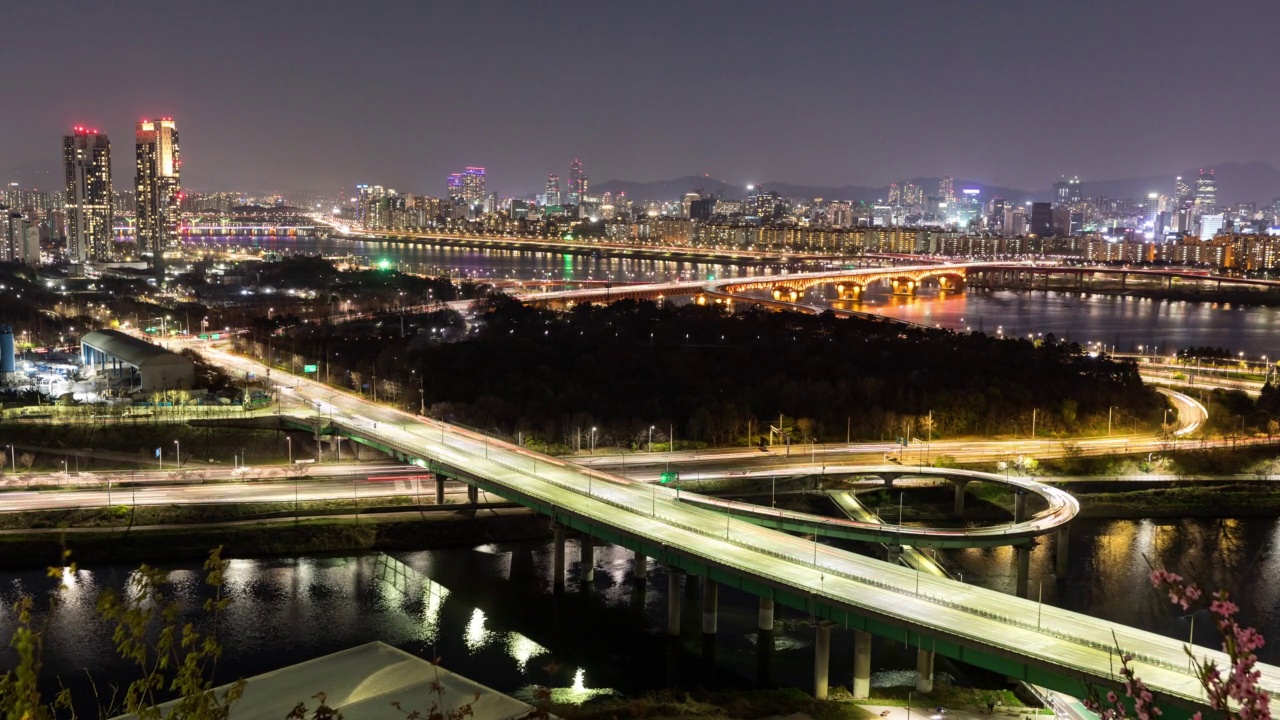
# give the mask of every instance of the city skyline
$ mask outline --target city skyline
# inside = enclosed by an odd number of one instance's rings
[[[18,7],[12,15],[17,26],[57,26],[110,76],[123,78],[157,51],[170,59],[143,83],[106,82],[68,94],[58,91],[68,61],[32,34],[18,34],[0,53],[10,65],[31,68],[14,81],[28,111],[0,119],[8,151],[0,164],[3,180],[54,188],[57,169],[43,150],[69,126],[89,123],[119,137],[146,111],[181,118],[192,139],[183,183],[194,188],[335,192],[365,181],[435,193],[441,177],[471,164],[487,167],[491,191],[512,196],[537,193],[549,171],[564,175],[564,158],[582,157],[594,178],[641,181],[704,174],[734,182],[882,185],[896,178],[947,174],[998,186],[1042,189],[1063,174],[1104,179],[1185,173],[1187,168],[1235,161],[1280,163],[1280,145],[1262,121],[1280,101],[1252,92],[1254,69],[1266,67],[1265,50],[1248,44],[1208,62],[1169,63],[1163,52],[1125,38],[1176,35],[1175,29],[1212,23],[1215,9],[1187,3],[1166,3],[1158,13],[1107,5],[982,7],[858,8],[811,1],[777,14],[745,3],[703,3],[674,14],[652,5],[587,12],[568,4],[542,10],[487,5],[452,8],[385,7],[385,12],[351,13],[344,3],[298,5],[179,7],[171,21],[184,32],[151,32],[159,16],[103,8]],[[541,65],[525,61],[554,46],[575,47],[575,63]],[[1263,25],[1277,14],[1277,6],[1259,2],[1236,12]],[[1253,97],[1248,114],[1224,115],[1231,97]],[[424,53],[418,40],[429,28],[447,28]],[[1187,87],[1203,88],[1202,101],[1180,101]],[[117,152],[117,175],[128,158]]]

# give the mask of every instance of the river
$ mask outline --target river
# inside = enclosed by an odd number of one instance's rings
[[[576,548],[570,541],[566,592],[557,596],[550,585],[550,546],[545,541],[423,551],[395,555],[415,575],[410,593],[387,581],[389,564],[376,554],[345,557],[285,557],[231,560],[225,582],[232,601],[220,629],[226,652],[220,666],[224,678],[248,676],[373,640],[382,640],[424,657],[439,657],[448,667],[501,691],[518,693],[532,684],[614,690],[625,692],[672,686],[747,687],[761,682],[761,661],[768,661],[767,683],[808,688],[812,678],[812,630],[800,612],[780,609],[773,654],[763,656],[756,650],[756,598],[728,588],[720,589],[720,633],[709,656],[699,633],[700,613],[697,592],[686,590],[683,639],[673,645],[664,637],[667,581],[664,569],[654,567],[643,586],[631,579],[631,553],[614,547],[598,548],[594,584],[580,584]],[[1192,625],[1147,584],[1148,562],[1165,564],[1211,587],[1233,589],[1244,619],[1271,637],[1280,637],[1280,586],[1255,579],[1280,576],[1280,520],[1080,520],[1072,525],[1068,577],[1054,577],[1051,541],[1038,547],[1032,557],[1031,595],[1050,603],[1186,640]],[[133,566],[84,568],[69,578],[65,599],[51,617],[43,601],[36,621],[48,620],[46,692],[55,674],[78,686],[86,669],[101,682],[130,678],[112,652],[109,627],[95,616],[94,605],[103,588],[121,589]],[[1009,592],[1014,582],[1010,549],[946,551],[942,560],[969,583]],[[0,617],[0,635],[10,636],[14,618],[7,608],[24,593],[45,594],[54,584],[39,571],[0,573],[0,596],[7,610]],[[198,603],[207,596],[196,561],[164,566],[185,618],[199,619]],[[881,679],[912,665],[915,655],[884,641],[874,649],[873,668]],[[851,633],[833,634],[832,682],[847,685],[853,653]],[[1202,615],[1195,629],[1198,643],[1214,643],[1212,624]],[[939,666],[977,683],[993,681],[965,668]],[[1258,653],[1267,663],[1280,660],[1280,645],[1272,642]]]
[[[850,303],[834,300],[834,288],[827,287],[824,298],[836,307],[869,311],[915,323],[961,330],[968,329],[1014,336],[1054,334],[1083,344],[1097,343],[1123,351],[1163,352],[1172,348],[1207,345],[1258,356],[1280,357],[1280,308],[1040,291],[970,291],[947,295],[927,288],[917,297],[892,296],[884,288],[871,287],[862,302]],[[490,250],[440,245],[395,243],[326,238],[220,237],[187,242],[193,246],[260,252],[351,255],[375,262],[384,259],[409,270],[485,280],[608,280],[618,282],[660,282],[770,275],[801,268],[796,265],[734,265],[722,263],[584,256],[542,251]]]

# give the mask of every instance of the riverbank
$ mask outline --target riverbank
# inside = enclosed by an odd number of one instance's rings
[[[1092,295],[1125,297],[1182,302],[1192,302],[1269,307],[1280,306],[1280,293],[1255,290],[1229,290],[1182,287],[1169,288],[1137,285],[1128,285],[1121,287],[1118,283],[1114,286],[1103,286],[1083,287],[1056,285],[1029,287],[1025,285],[970,285],[970,291],[1026,293],[1055,293],[1087,297]]]
[[[235,522],[77,529],[63,528],[29,532],[15,531],[0,535],[0,568],[28,568],[60,565],[63,549],[71,550],[74,561],[84,564],[131,564],[206,557],[211,547],[223,546],[223,557],[233,558],[373,551],[398,551],[537,539],[550,536],[547,519],[524,509],[461,509],[450,512],[399,512],[391,514],[326,517],[289,518]]]

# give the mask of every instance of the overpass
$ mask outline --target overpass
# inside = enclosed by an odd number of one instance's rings
[[[1189,671],[1183,642],[1145,631],[1038,604],[1025,599],[919,573],[735,519],[730,515],[678,501],[673,488],[637,482],[540,454],[462,428],[410,415],[298,378],[296,392],[332,419],[316,417],[318,431],[332,430],[409,461],[547,515],[554,524],[553,570],[556,583],[563,583],[565,530],[570,529],[634,551],[636,577],[646,577],[649,558],[669,567],[668,625],[679,628],[681,574],[703,578],[703,632],[713,634],[718,628],[718,586],[727,585],[760,596],[760,628],[772,629],[775,602],[809,614],[815,626],[815,696],[827,696],[830,634],[836,626],[855,631],[855,686],[870,676],[870,635],[878,635],[917,649],[921,667],[932,668],[935,653],[1078,697],[1120,686],[1119,656],[1130,653],[1138,673],[1164,700],[1166,717],[1187,716],[1208,706],[1198,678]],[[257,363],[213,349],[210,354],[233,370],[262,370]],[[1273,694],[1280,689],[1280,667],[1260,666],[1263,688]],[[1220,652],[1196,646],[1194,653],[1223,665],[1228,659]]]

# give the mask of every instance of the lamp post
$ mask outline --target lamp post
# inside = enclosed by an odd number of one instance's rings
[[[590,454],[594,454],[595,441],[597,429],[594,425],[591,429],[590,438]]]
[[[16,475],[16,457],[14,445],[10,444],[8,446],[12,469],[14,475]]]
[[[1115,406],[1108,406],[1108,418],[1107,435],[1110,436],[1112,432],[1112,413]]]
[[[286,436],[286,438],[288,449],[288,461],[291,466],[293,464],[292,453],[292,439],[290,436]]]
[[[180,442],[177,440],[174,441],[175,447],[175,459],[176,467],[180,469],[181,463]]]
[[[654,427],[652,424],[649,429],[648,436],[648,443],[647,448],[649,453],[652,453],[652,436]]]

